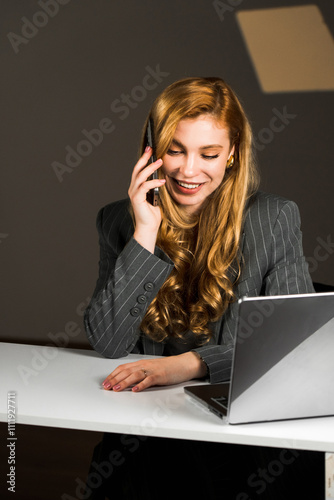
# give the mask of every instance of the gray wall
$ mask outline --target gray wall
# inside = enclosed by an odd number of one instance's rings
[[[136,159],[141,127],[153,100],[169,83],[186,76],[221,76],[229,82],[241,98],[252,123],[256,135],[270,123],[274,108],[282,111],[284,107],[295,116],[288,125],[257,153],[264,189],[296,200],[301,210],[305,253],[310,260],[313,280],[334,284],[333,229],[333,124],[334,92],[299,92],[266,94],[262,92],[236,19],[237,10],[269,7],[266,0],[230,1],[221,2],[233,6],[220,20],[212,1],[102,0],[59,0],[58,11],[49,4],[50,15],[35,14],[43,10],[37,1],[3,0],[0,7],[3,37],[1,46],[2,88],[2,138],[0,251],[1,261],[1,309],[0,322],[1,340],[44,343],[73,344],[86,343],[82,322],[83,308],[95,285],[98,269],[98,245],[95,221],[97,210],[107,203],[126,196],[131,171]],[[334,3],[327,0],[312,1],[270,1],[270,7],[317,3],[332,34],[334,19]],[[90,131],[99,127],[104,131],[91,137],[97,143],[88,149],[83,130]],[[121,110],[119,100],[124,99],[130,94],[130,101]],[[38,29],[28,26],[26,19],[40,25]],[[81,156],[74,157],[71,148],[79,149]]]

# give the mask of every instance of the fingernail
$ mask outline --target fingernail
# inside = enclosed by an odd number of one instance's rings
[[[133,393],[134,392],[136,392],[140,389],[136,386],[132,388]]]
[[[163,184],[167,181],[164,179],[159,179],[159,181],[162,185]]]
[[[113,387],[113,390],[117,391],[118,390],[122,387],[119,385],[117,385]]]
[[[107,381],[104,381],[106,382],[102,382],[104,383],[102,384],[105,389],[109,389],[111,388],[111,384]]]
[[[146,146],[145,151],[145,152],[149,152],[151,148],[149,147],[151,146]]]

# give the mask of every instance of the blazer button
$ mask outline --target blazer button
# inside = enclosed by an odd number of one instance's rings
[[[147,299],[145,295],[139,295],[137,299],[137,301],[139,304],[143,304],[147,302]]]
[[[154,284],[151,282],[149,282],[144,285],[144,289],[147,291],[152,291],[154,287]]]
[[[130,310],[130,314],[133,316],[138,316],[140,313],[140,308],[136,307],[134,307]]]

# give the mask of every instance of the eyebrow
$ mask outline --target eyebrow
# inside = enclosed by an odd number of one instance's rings
[[[223,149],[223,146],[219,144],[213,144],[211,145],[202,146],[198,149],[203,150],[205,150],[215,148]],[[181,148],[186,149],[182,143],[175,139],[173,139],[171,143]]]

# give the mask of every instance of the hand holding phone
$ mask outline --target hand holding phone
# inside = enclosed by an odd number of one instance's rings
[[[155,147],[154,136],[154,131],[153,120],[150,115],[148,122],[146,133],[146,145],[150,146],[152,150],[152,154],[149,159],[148,164],[150,164],[156,161]],[[156,187],[150,190],[147,194],[147,201],[154,206],[159,206],[159,188]],[[153,180],[158,179],[158,174],[156,170],[149,179]]]
[[[134,167],[128,192],[133,210],[135,221],[135,230],[133,236],[135,240],[150,252],[154,253],[157,236],[161,222],[162,216],[162,212],[159,206],[159,188],[165,184],[165,179],[160,179],[156,171],[162,166],[162,159],[156,160],[153,127],[152,120],[149,120],[147,128],[145,132],[147,144],[143,153]],[[151,185],[155,187],[150,189]],[[154,181],[152,179],[154,173]]]

